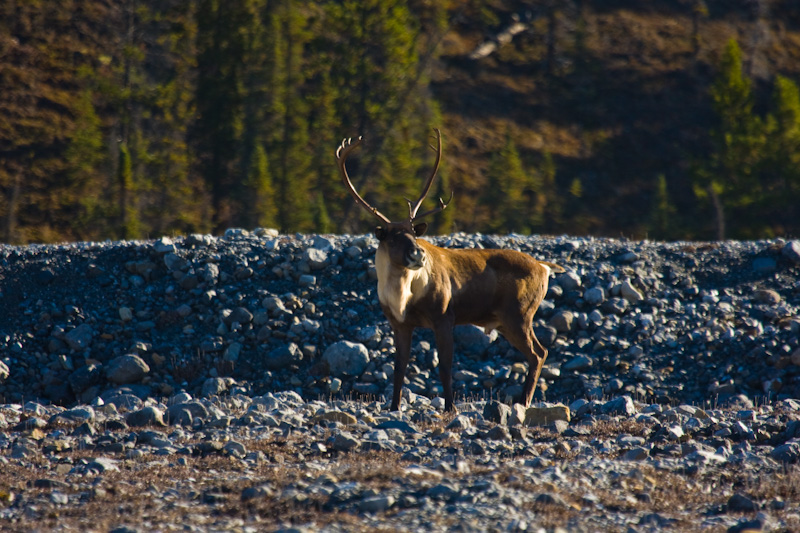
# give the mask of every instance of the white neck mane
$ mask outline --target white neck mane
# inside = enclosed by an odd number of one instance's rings
[[[430,261],[426,261],[424,266],[416,271],[392,265],[387,251],[379,247],[377,251],[375,260],[378,279],[378,295],[380,303],[389,308],[395,319],[401,323],[405,321],[407,308],[411,304],[415,303],[427,293],[431,272]]]

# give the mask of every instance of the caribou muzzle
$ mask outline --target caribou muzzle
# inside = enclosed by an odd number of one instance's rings
[[[404,266],[411,270],[417,270],[425,266],[426,260],[426,255],[420,246],[414,246],[408,250],[404,257]]]

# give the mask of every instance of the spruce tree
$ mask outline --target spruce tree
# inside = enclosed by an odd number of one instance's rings
[[[764,142],[762,123],[753,112],[753,96],[750,80],[745,77],[742,70],[742,53],[736,40],[730,40],[721,58],[718,73],[713,82],[710,93],[718,124],[710,133],[712,149],[709,159],[696,170],[694,178],[694,191],[700,199],[709,199],[714,209],[716,228],[716,238],[720,240],[726,238],[727,228],[726,210],[747,208],[759,201],[760,187],[755,172]],[[738,230],[747,231],[743,223]]]
[[[789,233],[796,234],[800,228],[800,91],[797,84],[785,77],[779,75],[775,81],[772,103],[772,112],[767,116],[765,154],[761,176],[768,190],[762,211],[773,223],[778,233]]]
[[[504,146],[492,156],[489,165],[489,192],[486,196],[486,204],[492,214],[490,225],[491,231],[528,233],[541,226],[543,219],[543,199],[539,177],[525,170],[517,148],[509,132],[507,131]]]
[[[246,184],[247,195],[243,205],[245,209],[243,220],[248,227],[267,227],[272,228],[276,227],[277,219],[276,197],[272,177],[270,173],[268,160],[264,147],[259,145],[256,148],[248,174]]]

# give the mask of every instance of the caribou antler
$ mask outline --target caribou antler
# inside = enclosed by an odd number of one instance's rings
[[[366,202],[355,189],[347,173],[345,163],[348,156],[354,149],[360,145],[363,137],[358,137],[355,143],[351,143],[351,139],[344,139],[341,144],[337,149],[335,154],[340,171],[342,175],[343,181],[355,199],[357,203],[386,224],[391,224],[390,220],[376,209]]]
[[[409,210],[409,218],[405,221],[393,223],[385,216],[365,201],[355,189],[348,175],[345,164],[349,153],[359,146],[362,140],[361,136],[354,142],[350,139],[344,139],[336,151],[336,158],[344,183],[359,205],[388,225],[406,225],[412,223],[416,219],[440,212],[446,208],[452,199],[452,192],[449,200],[445,202],[439,197],[439,205],[435,208],[418,215],[419,209],[429,192],[440,165],[442,153],[442,141],[440,129],[434,128],[437,138],[437,147],[431,146],[437,153],[433,169],[430,176],[426,182],[421,195],[415,202],[407,199]]]
[[[438,212],[446,208],[447,204],[440,199],[440,207],[417,217],[417,213],[422,203],[429,192],[438,170],[441,159],[442,151],[442,142],[440,130],[436,128],[434,128],[437,138],[437,148],[431,147],[432,149],[436,150],[437,154],[432,172],[425,185],[422,194],[412,206],[412,202],[407,200],[409,205],[409,217],[411,221],[415,220],[417,218]]]

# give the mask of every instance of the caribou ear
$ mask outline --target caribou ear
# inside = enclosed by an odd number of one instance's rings
[[[388,233],[387,229],[380,226],[375,227],[375,234],[376,238],[380,241],[382,241],[386,238]]]
[[[427,223],[421,223],[413,226],[415,236],[420,237],[424,234],[427,229]]]

